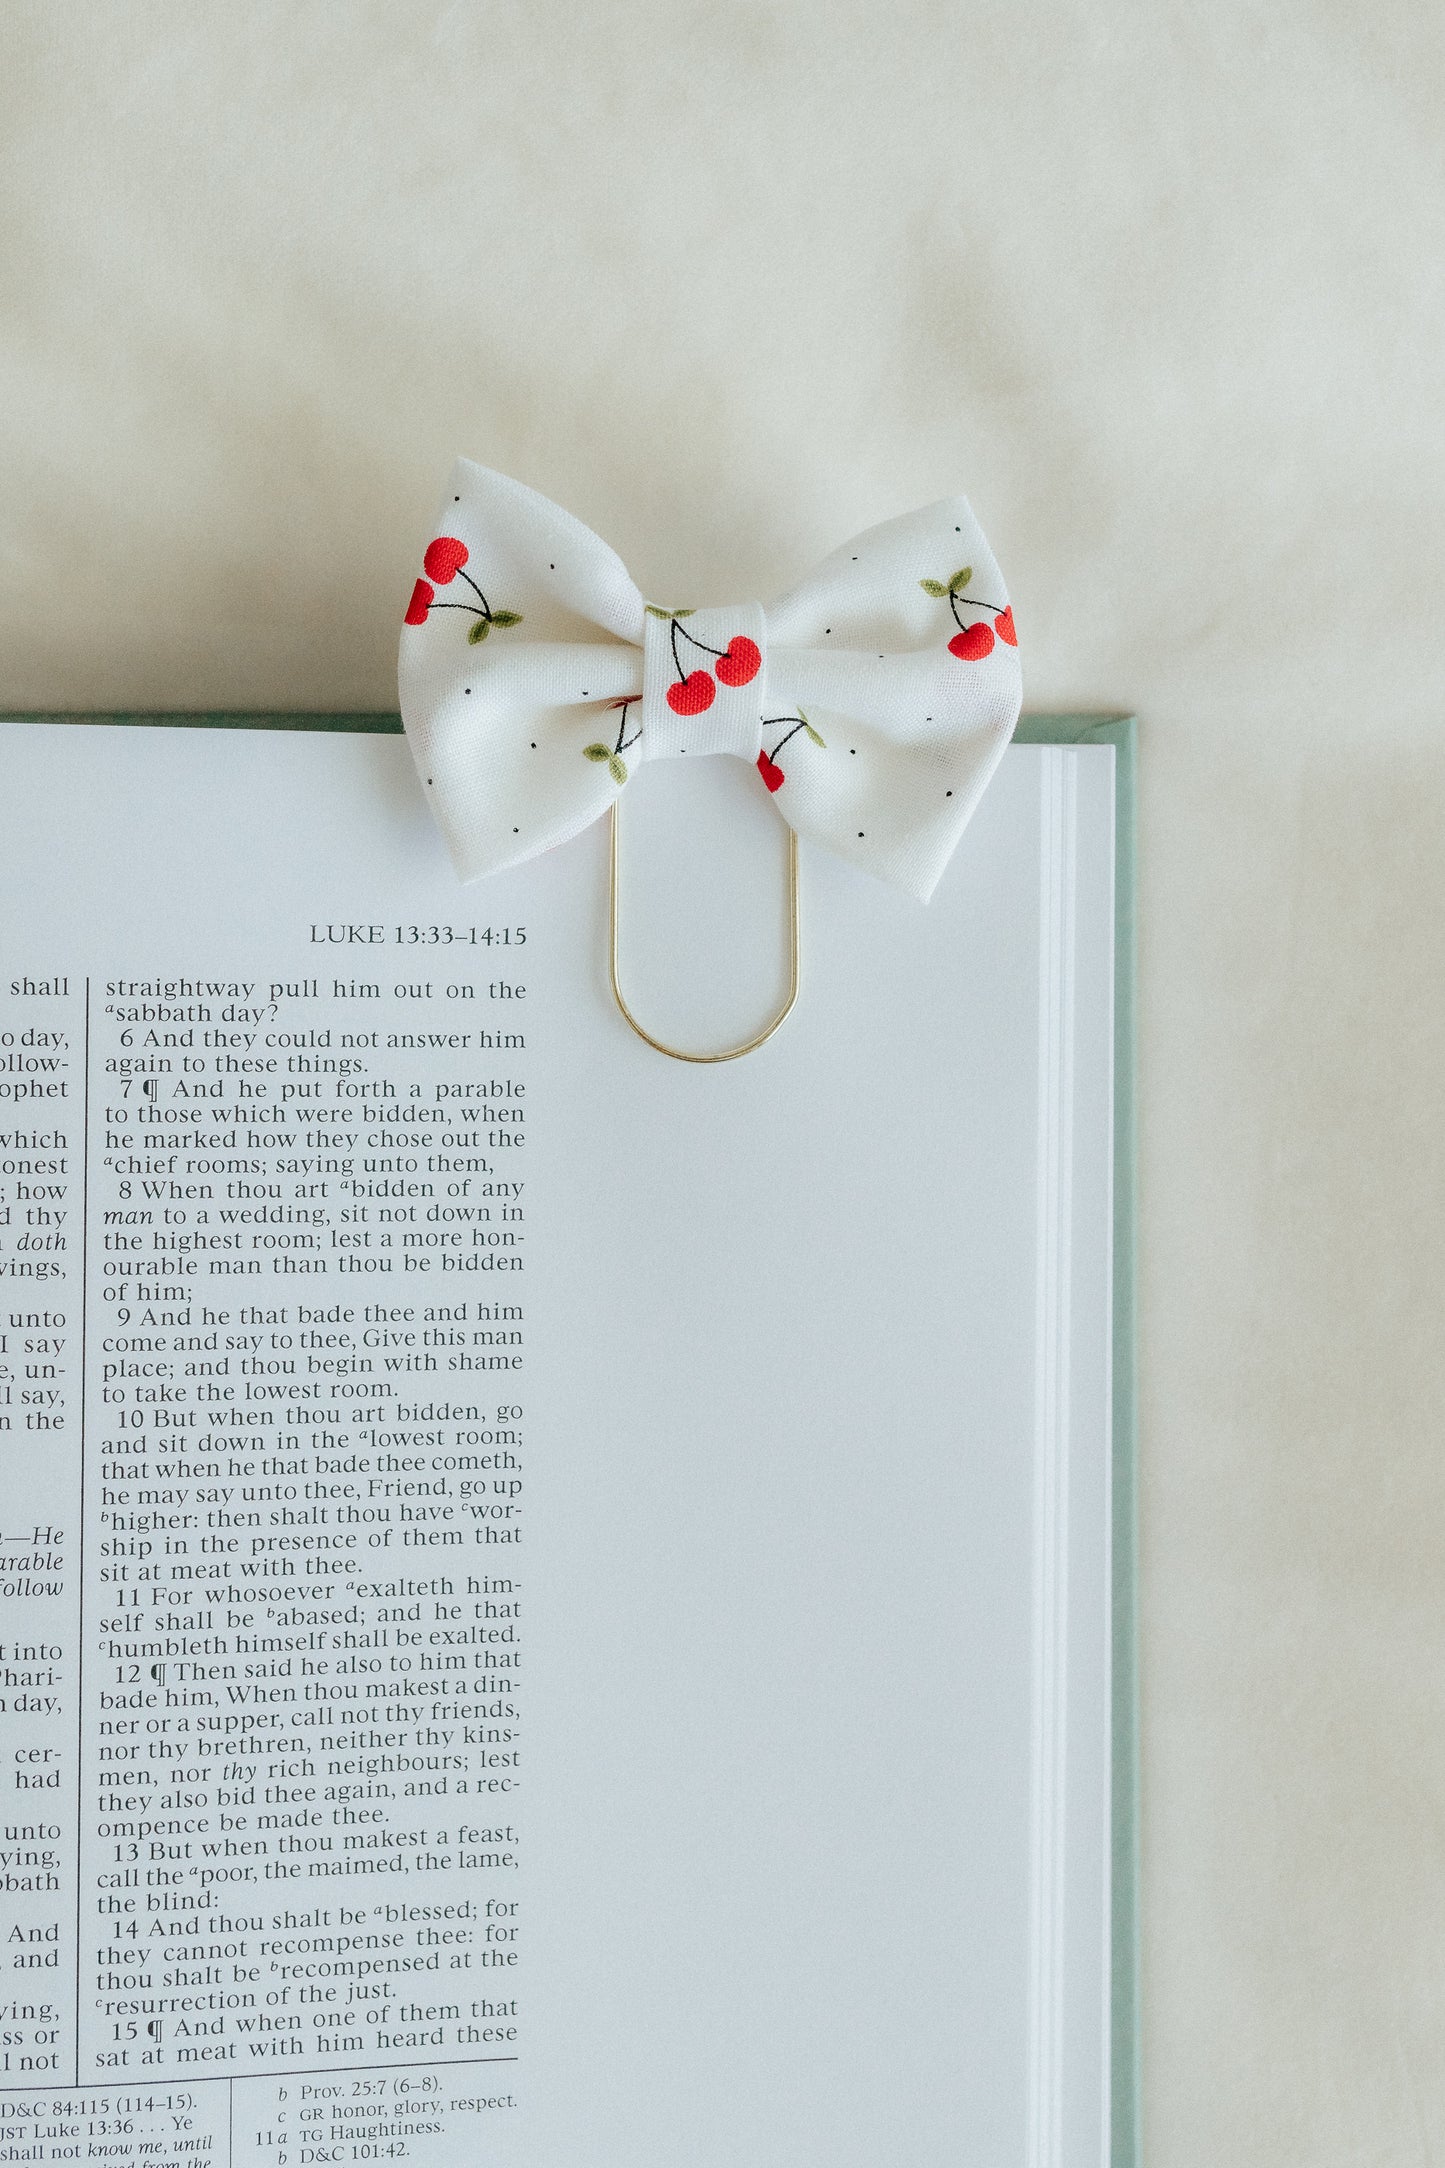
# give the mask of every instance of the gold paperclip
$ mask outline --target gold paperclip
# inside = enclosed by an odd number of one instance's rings
[[[609,953],[611,988],[618,1007],[629,1026],[646,1044],[670,1058],[694,1064],[713,1064],[737,1059],[759,1048],[776,1032],[789,1015],[798,997],[800,972],[798,844],[796,832],[789,826],[788,899],[791,950],[789,987],[786,998],[776,1015],[755,1035],[742,1044],[719,1052],[693,1052],[670,1046],[646,1030],[635,1018],[622,992],[618,968],[619,922],[618,892],[619,884],[619,801],[614,801],[611,811],[609,917]]]

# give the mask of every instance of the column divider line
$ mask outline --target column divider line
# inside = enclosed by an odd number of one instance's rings
[[[79,1528],[77,1546],[79,1581],[79,1638],[76,1680],[76,1846],[74,2034],[75,2084],[79,2088],[80,2043],[83,1786],[86,1547],[86,1466],[88,1375],[88,1180],[90,1149],[89,1112],[90,1088],[90,975],[84,981],[82,1181],[80,1384],[80,1437]]]

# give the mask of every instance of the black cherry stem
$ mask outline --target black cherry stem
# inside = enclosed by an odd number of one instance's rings
[[[483,614],[490,622],[492,615],[490,607],[483,592],[475,581],[460,565],[457,569],[461,576],[473,590],[481,604]]]
[[[770,760],[776,761],[777,755],[793,736],[808,726],[804,718],[795,719],[785,716],[784,717],[764,718],[764,727],[770,727],[778,723],[792,721],[793,725],[778,742],[768,756]]]
[[[728,650],[719,650],[702,641],[682,627],[675,616],[671,621],[672,629],[672,643],[674,662],[680,677],[685,677],[677,653],[677,636],[679,632],[694,646],[717,657],[723,656]]]
[[[976,598],[965,596],[960,597],[950,591],[949,598],[951,611],[961,630],[968,629],[958,614],[957,604],[961,599],[972,606],[991,611],[1000,616],[1006,606],[993,605]]]
[[[624,743],[627,713],[632,705],[636,703],[635,698],[626,700],[621,703],[622,715],[617,745],[614,749],[615,753],[619,754],[632,744],[636,743],[642,734],[641,729],[629,740]]]

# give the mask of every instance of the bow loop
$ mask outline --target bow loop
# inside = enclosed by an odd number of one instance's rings
[[[645,603],[616,554],[571,515],[509,478],[458,460],[405,617],[400,656],[401,711],[421,774],[463,878],[505,868],[569,838],[605,811],[641,760],[725,752],[749,761],[793,828],[926,900],[1017,723],[1022,688],[1012,609],[994,558],[965,500],[954,498],[883,524],[845,545],[774,605],[678,610]]]

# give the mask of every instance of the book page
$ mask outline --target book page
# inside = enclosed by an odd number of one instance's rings
[[[809,853],[800,1009],[766,1050],[712,1070],[664,1061],[629,1033],[606,995],[604,831],[493,882],[460,888],[433,833],[404,745],[383,737],[24,725],[0,733],[0,1826],[3,1830],[0,2159],[301,2168],[387,2159],[441,2168],[1018,2159],[1050,2128],[1099,2159],[1107,2059],[1109,1138],[1112,789],[1109,753],[1014,748],[929,909]],[[686,776],[644,770],[626,805],[623,945],[630,998],[662,1035],[717,1045],[766,1016],[781,978],[781,828],[735,762],[707,761]]]

